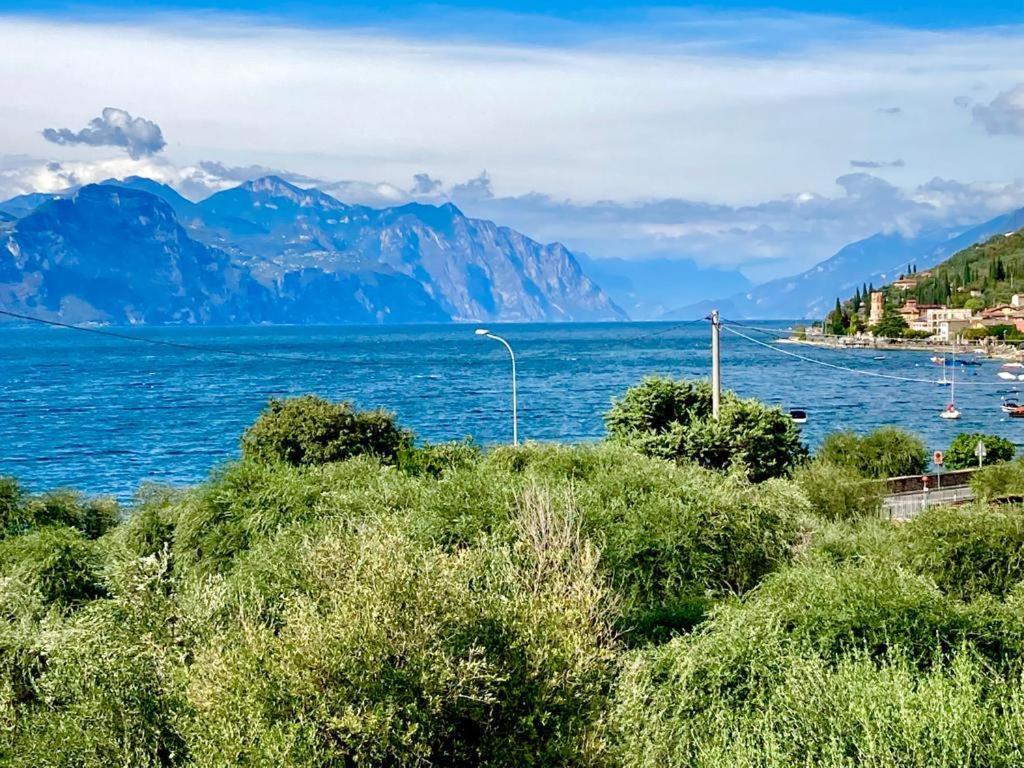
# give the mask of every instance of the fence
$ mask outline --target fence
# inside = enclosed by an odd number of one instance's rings
[[[883,518],[894,520],[904,520],[911,519],[931,506],[945,506],[961,504],[974,500],[974,495],[969,486],[962,485],[949,488],[933,489],[894,494],[884,497],[881,513]]]

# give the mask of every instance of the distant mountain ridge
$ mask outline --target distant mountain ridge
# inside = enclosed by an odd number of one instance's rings
[[[1017,230],[1024,225],[1024,209],[1018,209],[976,225],[935,229],[912,236],[895,233],[879,233],[845,246],[832,256],[800,274],[767,282],[747,291],[682,307],[666,314],[666,319],[688,318],[703,314],[715,307],[734,319],[821,319],[832,308],[836,299],[850,296],[861,284],[872,283],[877,286],[890,281],[913,262],[922,270],[936,265],[958,251],[995,235]]]
[[[194,204],[166,185],[139,177],[87,186],[58,195],[29,195],[0,203],[0,303],[6,308],[78,321],[145,323],[288,323],[625,320],[625,314],[585,273],[573,255],[560,244],[543,245],[511,229],[466,217],[454,206],[411,205],[382,209],[348,205],[316,189],[302,189],[271,175],[225,190]]]

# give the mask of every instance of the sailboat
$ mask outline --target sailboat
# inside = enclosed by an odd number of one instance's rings
[[[961,413],[956,409],[954,400],[955,398],[955,366],[951,367],[950,392],[950,400],[945,410],[940,414],[940,418],[951,420],[960,419]]]

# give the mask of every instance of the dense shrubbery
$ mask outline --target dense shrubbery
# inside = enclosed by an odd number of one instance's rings
[[[947,469],[954,470],[972,468],[980,466],[976,453],[978,442],[982,442],[987,450],[982,465],[989,465],[1012,460],[1016,452],[1016,446],[1010,441],[1002,437],[980,433],[964,433],[955,437],[944,457],[944,464]]]
[[[900,434],[865,440],[842,435],[792,476],[756,483],[748,479],[761,438],[779,448],[771,474],[789,470],[800,454],[776,433],[743,436],[716,472],[662,451],[666,432],[692,433],[690,446],[705,439],[700,386],[660,383],[619,403],[615,440],[591,446],[529,445],[482,450],[470,443],[415,446],[394,422],[384,431],[334,430],[335,406],[302,405],[300,440],[289,440],[272,410],[247,435],[246,456],[189,491],[144,488],[124,522],[113,505],[62,492],[35,496],[0,480],[0,764],[16,766],[491,766],[1008,766],[1020,763],[1024,735],[1024,512],[1013,506],[933,510],[902,526],[877,519],[881,483],[865,476],[891,473],[890,445],[903,463],[920,459],[916,446]],[[982,469],[978,493],[1005,496],[1024,479],[1024,462]],[[764,412],[737,406],[757,423]]]
[[[865,477],[855,468],[834,464],[818,458],[799,469],[794,478],[806,495],[816,514],[824,520],[835,521],[862,519],[879,513],[885,493],[884,484],[877,480]]]
[[[806,454],[797,429],[787,414],[754,400],[741,399],[731,392],[723,392],[720,419],[712,420],[712,394],[710,385],[703,381],[679,381],[662,378],[649,378],[625,393],[606,414],[605,421],[611,440],[637,448],[649,456],[680,461],[691,461],[712,469],[739,468],[755,481],[788,475]]]
[[[865,477],[879,479],[920,474],[926,470],[929,462],[929,455],[925,444],[917,437],[895,427],[882,427],[863,436],[847,431],[833,433],[826,437],[816,454],[816,458],[833,465],[854,469]]]
[[[991,465],[978,470],[971,476],[970,485],[976,497],[985,501],[1010,497],[1017,498],[1024,497],[1024,459],[1018,459],[1014,461]]]
[[[349,403],[335,403],[310,395],[284,400],[271,400],[267,408],[246,432],[241,443],[245,458],[267,461],[278,461],[294,465],[312,465],[340,461],[362,454],[372,455],[391,463],[411,441],[411,434],[396,425],[393,415],[384,411],[357,411]]]

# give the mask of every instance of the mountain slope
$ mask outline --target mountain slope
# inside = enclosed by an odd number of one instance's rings
[[[668,314],[668,318],[689,318],[716,307],[736,319],[775,319],[822,318],[832,307],[837,297],[851,296],[857,288],[866,283],[878,285],[890,281],[912,262],[923,270],[937,264],[957,251],[994,235],[1017,229],[1024,223],[1024,208],[994,218],[979,225],[940,229],[909,236],[897,233],[877,234],[846,246],[831,257],[800,274],[775,280],[758,286],[749,291],[682,307]]]
[[[189,323],[238,322],[251,319],[251,307],[260,306],[269,296],[245,290],[246,275],[223,253],[192,240],[178,222],[171,207],[151,195],[137,191],[90,184],[69,197],[49,200],[18,220],[0,242],[0,301],[5,308],[21,309],[45,316],[60,316],[73,321],[100,320],[134,323]]]
[[[21,197],[0,208],[0,301],[4,307],[73,320],[161,323],[230,323],[441,322],[454,320],[580,320],[625,318],[621,310],[587,277],[571,253],[559,244],[542,245],[512,230],[465,217],[455,206],[408,206],[379,210],[347,205],[317,190],[303,190],[275,177],[255,180],[195,204],[153,180],[132,177],[124,181],[91,185],[56,196]]]
[[[489,222],[468,218],[451,203],[439,206],[412,204],[382,210],[346,204],[320,191],[302,189],[271,175],[216,194],[199,204],[206,230],[196,234],[224,248],[257,272],[265,270],[268,261],[291,268],[314,268],[333,273],[373,270],[381,267],[419,282],[427,294],[454,320],[519,320],[532,321],[625,319],[625,314],[583,271],[576,259],[560,244],[543,245],[515,231]]]

